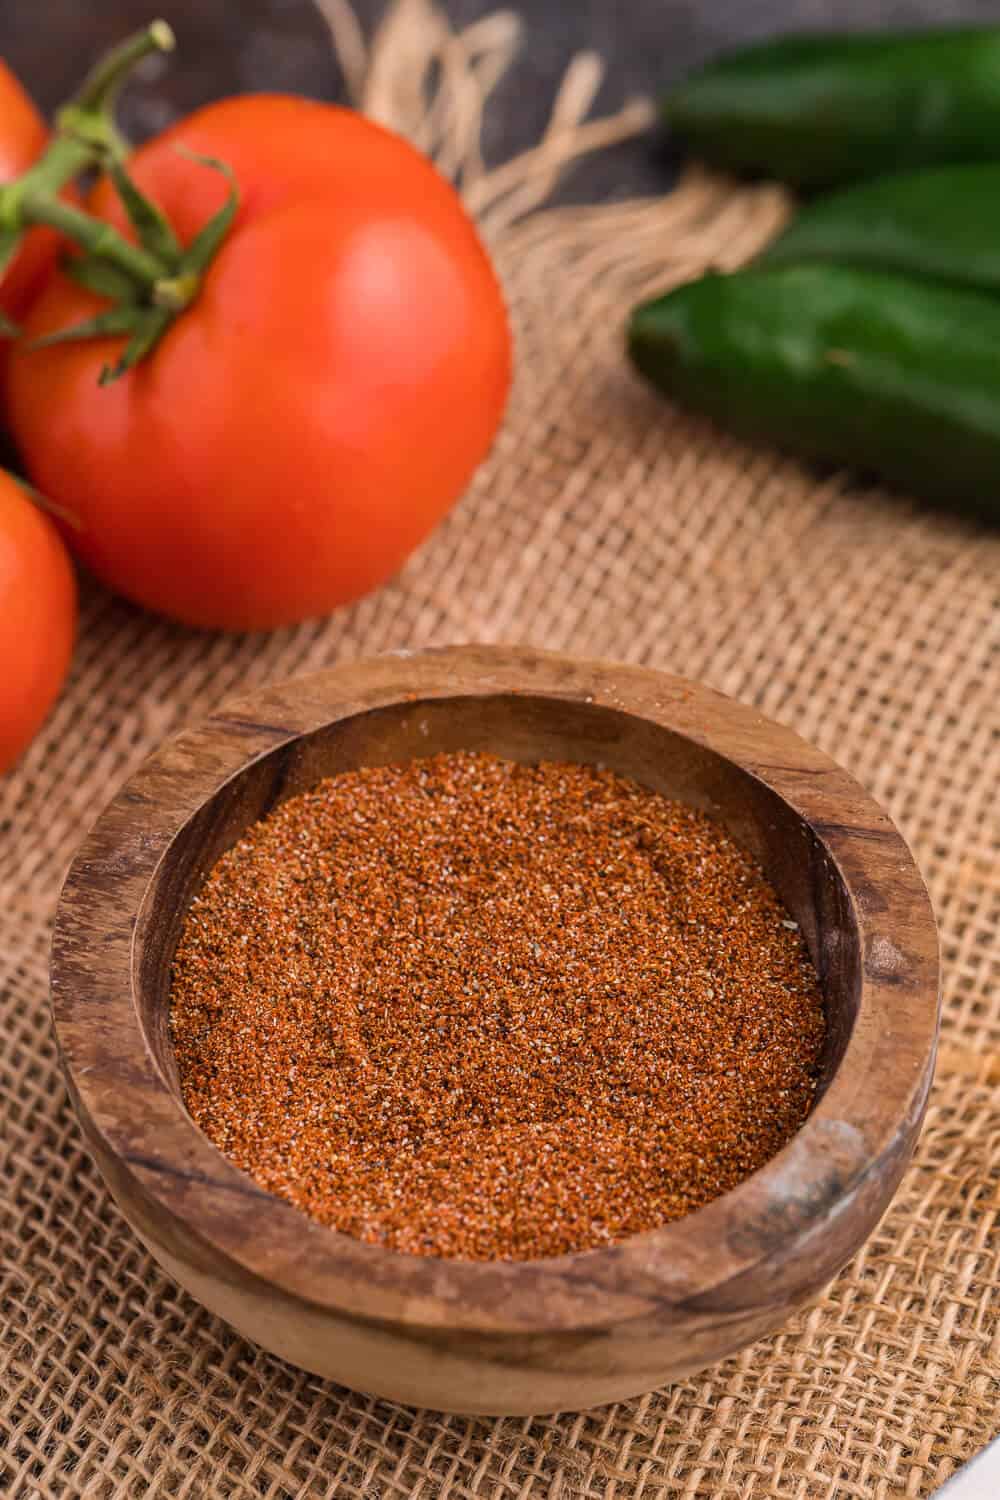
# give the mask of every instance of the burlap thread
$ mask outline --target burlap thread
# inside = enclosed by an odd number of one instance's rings
[[[16,1500],[202,1500],[651,1500],[658,1496],[857,1500],[926,1496],[1000,1428],[1000,997],[997,993],[1000,543],[997,535],[743,443],[655,398],[631,373],[622,355],[622,321],[635,299],[714,264],[737,265],[773,232],[788,209],[781,193],[692,173],[663,200],[529,213],[575,148],[626,135],[649,118],[642,100],[613,121],[582,125],[600,74],[593,58],[573,65],[545,143],[518,168],[487,172],[478,154],[478,126],[489,90],[511,53],[518,25],[506,12],[456,36],[423,0],[403,0],[369,52],[344,0],[322,0],[357,96],[435,151],[482,215],[509,298],[519,348],[514,399],[492,456],[451,518],[389,588],[327,621],[248,638],[188,633],[85,586],[80,642],[70,684],[44,733],[0,788],[0,1083],[4,1160],[0,1491]],[[616,1407],[565,1417],[492,1421],[436,1416],[365,1398],[293,1369],[240,1339],[163,1276],[120,1218],[84,1150],[59,1078],[47,1011],[47,942],[61,876],[97,810],[161,739],[246,685],[385,649],[466,640],[513,641],[663,666],[755,703],[840,758],[888,808],[917,853],[940,919],[945,957],[944,1030],[939,1072],[917,1158],[880,1229],[824,1297],[775,1336],[689,1382]]]

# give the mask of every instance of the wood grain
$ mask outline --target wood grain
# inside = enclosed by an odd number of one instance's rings
[[[83,846],[65,884],[53,947],[52,1005],[68,1083],[89,1144],[124,1214],[168,1272],[246,1335],[294,1362],[356,1388],[414,1404],[473,1413],[531,1413],[584,1407],[646,1391],[724,1356],[778,1325],[847,1261],[882,1216],[912,1152],[932,1075],[938,1016],[937,943],[927,895],[908,850],[888,818],[844,771],[786,729],[704,687],[649,671],[513,648],[465,647],[356,663],[257,692],[165,745],[122,790]],[[685,1219],[611,1248],[532,1263],[473,1263],[404,1256],[352,1240],[307,1219],[236,1169],[195,1129],[180,1101],[166,1026],[170,961],[189,900],[220,853],[270,807],[338,770],[459,748],[477,748],[528,761],[550,756],[604,765],[716,815],[758,856],[802,929],[823,981],[829,1028],[822,1089],[808,1122],[781,1153],[740,1187]]]

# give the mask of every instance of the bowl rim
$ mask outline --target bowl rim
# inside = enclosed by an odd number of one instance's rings
[[[899,1154],[901,1134],[912,1139],[922,1117],[933,1072],[939,1012],[937,937],[929,898],[913,858],[889,817],[846,771],[791,730],[702,684],[643,667],[571,657],[527,647],[460,646],[385,654],[272,684],[227,701],[205,721],[165,742],[128,780],[98,819],[73,861],[60,898],[52,947],[52,1014],[69,1091],[104,1174],[149,1204],[152,1212],[204,1246],[219,1265],[300,1302],[357,1320],[496,1334],[599,1331],[674,1304],[694,1305],[797,1246],[806,1253],[826,1224]],[[842,1059],[814,1111],[784,1149],[739,1186],[686,1217],[614,1245],[545,1260],[475,1262],[409,1255],[366,1244],[318,1223],[258,1185],[220,1153],[189,1117],[152,1055],[134,1000],[139,918],[151,880],[176,835],[202,804],[257,759],[318,728],[380,708],[430,699],[508,695],[576,700],[645,718],[719,755],[773,790],[812,830],[841,874],[861,940],[862,974],[859,1010]]]

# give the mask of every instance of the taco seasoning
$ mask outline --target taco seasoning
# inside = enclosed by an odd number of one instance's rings
[[[825,1031],[821,993],[797,929],[755,862],[712,819],[607,771],[573,764],[526,765],[464,751],[338,775],[285,802],[220,859],[187,914],[173,968],[171,1030],[185,1103],[194,1121],[237,1166],[312,1217],[349,1235],[402,1252],[479,1260],[540,1258],[607,1245],[685,1215],[736,1185],[785,1145],[811,1108]]]

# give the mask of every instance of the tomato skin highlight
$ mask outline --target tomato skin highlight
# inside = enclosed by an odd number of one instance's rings
[[[101,579],[135,601],[192,625],[241,629],[276,626],[327,613],[385,582],[456,501],[491,444],[505,405],[511,374],[511,345],[503,297],[487,255],[454,190],[421,154],[393,134],[348,110],[280,95],[244,96],[208,106],[133,154],[129,172],[166,212],[183,242],[189,241],[226,198],[226,180],[177,152],[177,146],[228,162],[242,191],[240,212],[193,305],[180,315],[150,358],[108,387],[97,387],[98,372],[121,352],[120,338],[12,351],[9,376],[10,421],[33,482],[82,523],[66,540]],[[57,274],[32,307],[24,329],[29,340],[91,315],[104,304]],[[127,226],[111,188],[100,182],[88,207],[124,230]]]
[[[0,58],[0,184],[7,183],[25,172],[40,156],[48,140],[48,130],[43,118],[11,70]],[[58,249],[58,236],[49,229],[34,229],[27,235],[16,256],[0,280],[0,310],[15,322],[19,320],[50,269]]]
[[[74,643],[76,614],[76,583],[72,564],[53,521],[34,504],[24,489],[12,476],[0,470],[0,663],[0,774],[10,768],[34,737],[55,702],[67,673]]]

